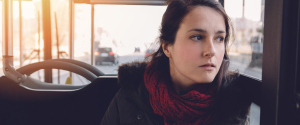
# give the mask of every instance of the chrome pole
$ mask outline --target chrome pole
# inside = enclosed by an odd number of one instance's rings
[[[69,36],[69,51],[70,59],[74,59],[74,53],[73,55],[74,51],[74,9],[75,3],[74,5],[74,0],[69,0],[69,22],[70,20],[69,33],[70,33]],[[72,72],[69,72],[69,77],[73,78],[72,77]]]
[[[2,19],[2,25],[3,29],[2,34],[3,54],[3,68],[5,76],[14,81],[15,82],[19,83],[25,81],[26,77],[21,74],[17,72],[14,68],[13,63],[13,13],[12,9],[13,5],[13,0],[2,0],[2,14],[3,18]]]
[[[22,38],[23,34],[22,30],[23,32],[22,28],[23,29],[22,23],[23,19],[22,21],[22,0],[19,0],[19,29],[20,33],[19,37],[20,45],[20,56],[19,54],[20,58],[20,67],[24,66],[23,65],[24,60],[23,55],[23,48],[24,50],[23,43],[23,38],[22,40],[23,36]]]
[[[3,18],[2,24],[3,30],[2,34],[3,48],[3,56],[13,56],[12,48],[13,42],[12,44],[13,39],[12,35],[12,27],[13,29],[12,23],[13,25],[12,16],[12,0],[3,0],[2,7],[3,8],[2,13]]]
[[[91,65],[94,65],[94,61],[95,63],[94,58],[95,58],[94,55],[94,4],[92,4],[91,7]]]

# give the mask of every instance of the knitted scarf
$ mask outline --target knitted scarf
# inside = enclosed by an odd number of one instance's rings
[[[179,95],[170,87],[171,83],[166,80],[159,77],[157,73],[152,71],[147,67],[144,76],[144,81],[147,91],[148,89],[150,104],[154,111],[154,113],[164,117],[165,125],[207,125],[212,122],[214,116],[211,112],[211,108],[213,101],[212,95],[214,90],[206,84],[207,85],[201,85],[183,95]]]

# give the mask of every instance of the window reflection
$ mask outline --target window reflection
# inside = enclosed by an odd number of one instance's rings
[[[231,60],[230,69],[237,70],[242,73],[261,79],[262,75],[262,64],[263,44],[264,14],[264,0],[225,0],[225,9],[227,13],[231,19],[235,30],[235,39],[231,39],[229,54]],[[260,107],[252,102],[250,112],[250,125],[259,125],[260,117]]]
[[[264,0],[225,0],[225,9],[232,21],[235,32],[235,39],[231,41],[230,47],[229,54],[231,61],[230,69],[237,70],[248,75],[261,79],[262,65],[263,42],[264,14]]]

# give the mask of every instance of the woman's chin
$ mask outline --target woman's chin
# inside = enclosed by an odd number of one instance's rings
[[[212,82],[214,80],[212,79],[204,79],[206,80],[201,79],[203,80],[198,80],[197,83],[202,84],[208,84]]]

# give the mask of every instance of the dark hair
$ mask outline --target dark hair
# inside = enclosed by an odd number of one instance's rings
[[[224,81],[226,81],[228,77],[228,72],[227,72],[229,64],[229,58],[227,53],[228,47],[228,43],[231,35],[233,35],[231,22],[222,5],[215,0],[170,0],[172,1],[168,1],[168,6],[164,14],[162,19],[159,39],[160,45],[159,49],[151,56],[152,58],[150,61],[148,66],[153,70],[154,70],[159,73],[160,76],[166,77],[170,78],[169,59],[163,52],[162,44],[171,45],[173,45],[175,41],[176,34],[183,19],[191,10],[198,6],[206,6],[212,8],[220,13],[224,17],[226,29],[225,44],[225,52],[223,60],[220,69],[213,82],[214,84],[212,85],[217,85],[217,87],[216,91],[218,91],[223,85]]]

